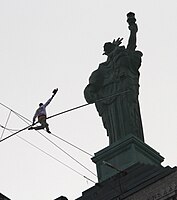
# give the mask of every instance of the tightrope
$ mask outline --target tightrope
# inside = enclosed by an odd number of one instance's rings
[[[45,119],[48,119],[61,115],[65,113],[70,112],[77,109],[90,105],[94,103],[95,103],[105,100],[105,99],[120,95],[126,93],[130,91],[128,90],[121,92],[111,95],[108,96],[97,100],[95,102],[89,103],[84,104],[70,109],[66,110],[50,116]],[[26,127],[25,127],[22,129],[4,138],[0,140],[0,142],[4,141],[9,138],[29,128],[30,127],[32,126],[30,125]],[[38,123],[38,121],[34,123],[34,125]]]

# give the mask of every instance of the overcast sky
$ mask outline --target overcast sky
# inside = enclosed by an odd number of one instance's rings
[[[167,0],[126,0],[122,1],[112,0],[0,0],[0,55],[1,77],[0,81],[1,89],[0,103],[4,104],[22,115],[28,119],[32,120],[33,115],[40,102],[45,102],[51,95],[54,88],[59,88],[59,92],[47,109],[49,116],[86,103],[83,94],[83,90],[88,83],[88,79],[92,71],[96,69],[100,63],[105,61],[106,57],[102,55],[104,43],[120,37],[124,38],[123,45],[127,45],[129,34],[128,26],[126,20],[126,15],[130,10],[136,13],[137,23],[139,27],[137,49],[143,51],[143,60],[140,72],[140,94],[139,99],[146,143],[159,152],[165,159],[163,166],[175,166],[177,162],[176,154],[177,150],[177,91],[176,87],[177,67],[177,0]],[[0,192],[13,200],[52,200],[62,195],[66,196],[70,200],[80,197],[83,191],[95,185],[82,176],[83,175],[97,183],[97,178],[79,164],[80,163],[96,174],[95,164],[91,162],[91,157],[43,131],[41,133],[26,130],[0,143],[0,171]],[[52,133],[88,152],[92,155],[108,145],[108,139],[100,118],[93,104],[48,120]],[[28,125],[12,112],[6,127],[18,130]],[[5,125],[9,115],[9,110],[0,105],[0,125]],[[0,128],[0,134],[3,138],[13,133]],[[49,156],[23,140],[24,139],[49,154]],[[68,168],[59,162],[62,162],[73,169]],[[47,140],[44,136],[51,140],[53,144]],[[58,147],[64,150],[67,154],[61,151]],[[78,163],[72,159],[68,155],[72,156]]]

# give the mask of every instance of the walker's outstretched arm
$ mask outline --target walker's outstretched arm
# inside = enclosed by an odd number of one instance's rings
[[[53,93],[52,97],[43,105],[45,107],[50,103],[58,91],[58,88],[54,89],[52,93]]]

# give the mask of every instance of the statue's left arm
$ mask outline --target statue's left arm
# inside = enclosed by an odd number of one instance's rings
[[[86,87],[84,91],[84,95],[86,100],[88,103],[92,103],[96,101],[97,99],[97,94],[100,89],[102,85],[103,79],[102,75],[99,69],[98,69],[93,72],[92,73],[89,79],[89,83]]]

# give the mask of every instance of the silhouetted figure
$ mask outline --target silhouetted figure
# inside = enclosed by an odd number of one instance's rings
[[[45,104],[41,103],[39,104],[39,108],[37,109],[33,118],[33,123],[31,127],[30,126],[29,130],[35,129],[33,130],[38,130],[46,128],[46,131],[49,133],[51,133],[49,129],[49,126],[47,122],[46,121],[47,116],[46,112],[46,108],[47,106],[52,100],[56,94],[58,90],[59,89],[55,89],[53,90],[53,94],[52,96]],[[34,127],[33,126],[35,123],[36,118],[38,118],[38,122],[42,125]]]
[[[85,98],[88,103],[92,103],[95,102],[96,107],[99,114],[102,118],[103,124],[107,131],[107,135],[109,136],[109,143],[111,144],[115,142],[129,134],[132,134],[144,141],[143,131],[141,119],[138,99],[139,91],[139,69],[141,64],[141,60],[142,54],[140,51],[135,51],[136,47],[136,34],[138,30],[134,13],[128,13],[127,16],[128,17],[127,21],[129,25],[130,35],[127,47],[126,49],[125,46],[120,46],[122,39],[118,38],[117,40],[112,42],[108,42],[104,44],[104,55],[108,55],[106,62],[101,63],[98,68],[91,75],[89,79],[89,83],[84,91]],[[110,96],[115,94],[116,95],[116,96],[98,101],[97,100]],[[120,93],[118,96],[116,94]]]

